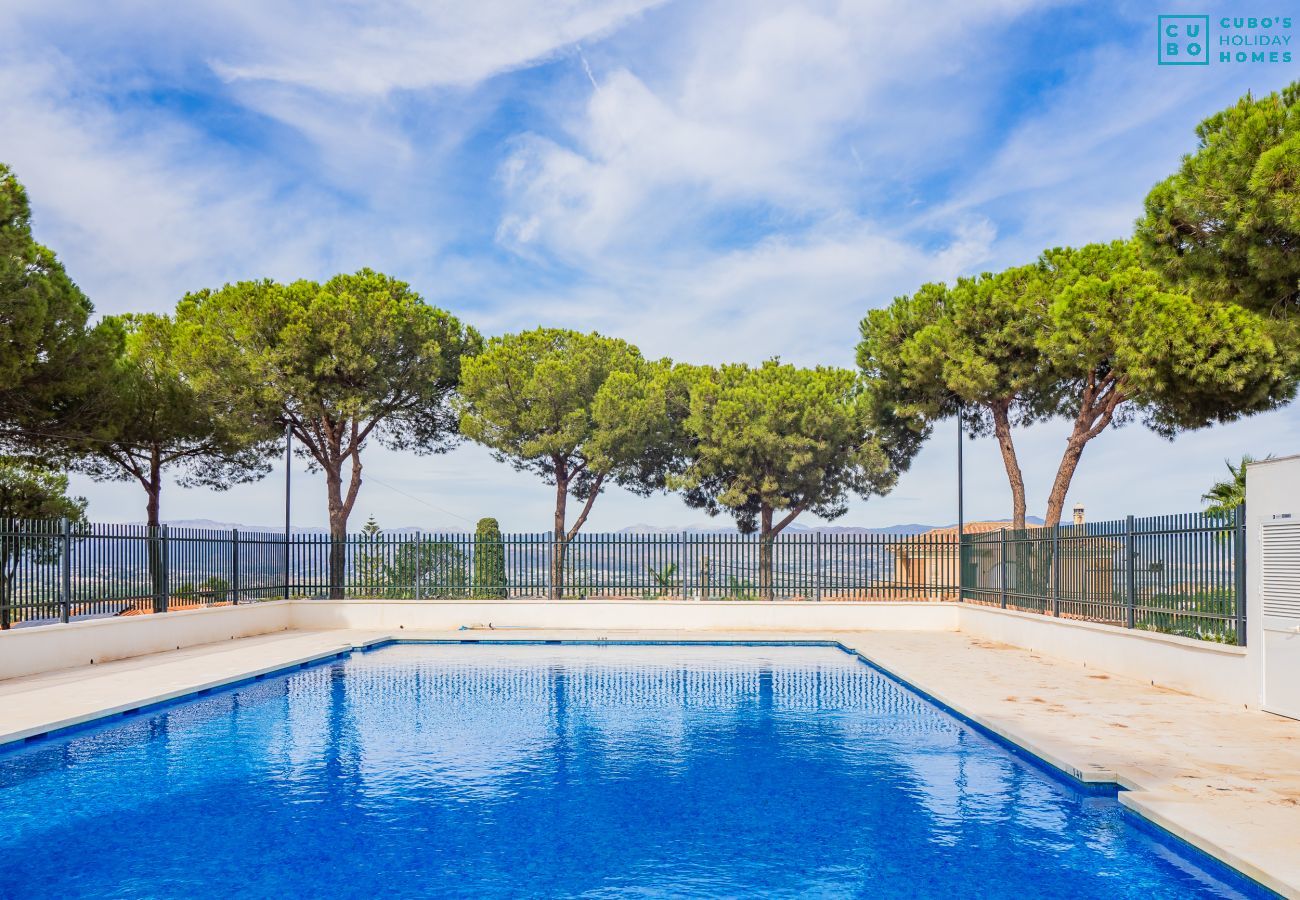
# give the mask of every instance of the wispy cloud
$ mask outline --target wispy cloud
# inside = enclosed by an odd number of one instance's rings
[[[615,264],[591,273],[582,288],[528,295],[526,303],[503,306],[488,321],[492,330],[512,330],[553,321],[621,336],[639,343],[646,352],[694,362],[757,361],[777,355],[796,363],[852,365],[854,336],[864,312],[914,288],[922,280],[948,280],[986,259],[996,231],[986,220],[971,219],[955,231],[946,245],[926,251],[861,222],[835,222],[796,237],[770,237],[753,246],[711,256],[708,260],[661,266]]]
[[[55,58],[40,64],[0,66],[0,134],[4,134],[0,155],[16,169],[35,199],[36,226],[42,239],[54,245],[101,308],[158,308],[172,305],[186,289],[260,272],[288,276],[304,269],[315,269],[331,242],[320,225],[335,209],[328,199],[308,188],[287,191],[255,167],[241,166],[205,149],[202,137],[182,123],[143,119],[79,95],[69,62]]]
[[[245,44],[214,55],[213,68],[226,79],[280,82],[345,96],[381,96],[393,91],[445,86],[470,87],[494,75],[537,62],[575,42],[605,34],[655,4],[656,0],[504,0],[488,3],[429,3],[418,0],[384,0],[370,3],[324,4],[302,1],[272,5],[256,2],[222,3],[224,13],[242,22]]]

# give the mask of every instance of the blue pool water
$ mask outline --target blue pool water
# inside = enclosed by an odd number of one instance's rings
[[[395,645],[0,753],[0,897],[613,897],[617,896],[954,898],[1178,898],[1260,896],[1259,889],[1216,864],[1154,836],[1108,796],[1089,795],[1029,764],[855,658],[832,647]]]

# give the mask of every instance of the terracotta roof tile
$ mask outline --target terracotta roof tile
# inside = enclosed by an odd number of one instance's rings
[[[1003,520],[1001,521],[981,521],[964,523],[963,530],[965,534],[976,534],[992,532],[1012,528],[1010,521]],[[936,528],[916,536],[918,538],[946,538],[955,539],[958,532],[956,525],[942,528]],[[1031,524],[1027,526],[1027,530],[1039,529],[1046,526]]]

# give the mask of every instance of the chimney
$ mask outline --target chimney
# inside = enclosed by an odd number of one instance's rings
[[[1073,507],[1073,524],[1076,526],[1080,526],[1084,524],[1085,519],[1084,515],[1085,509],[1082,503],[1076,503]]]

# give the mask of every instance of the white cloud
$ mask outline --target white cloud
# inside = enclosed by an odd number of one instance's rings
[[[703,6],[679,66],[648,80],[623,65],[594,73],[598,85],[563,137],[526,135],[502,172],[511,203],[502,220],[499,239],[523,253],[539,246],[569,261],[585,263],[611,254],[653,251],[697,231],[706,233],[711,214],[745,204],[799,221],[842,215],[860,195],[913,170],[918,158],[933,155],[927,136],[941,133],[947,151],[976,120],[962,112],[963,85],[950,83],[956,73],[971,83],[981,81],[979,73],[963,71],[964,50],[977,34],[1034,5],[1028,2],[954,3],[931,9],[904,3],[818,3],[792,8],[784,3],[752,3]],[[940,83],[947,103],[930,109],[928,126],[917,117],[915,94],[924,86]],[[859,132],[882,137],[864,159],[852,140]],[[888,133],[896,119],[907,126],[905,142]]]
[[[656,0],[496,0],[486,3],[416,0],[373,0],[369,2],[324,4],[302,0],[290,3],[228,2],[218,5],[222,15],[239,23],[244,40],[237,50],[224,49],[213,56],[213,68],[227,79],[270,81],[300,86],[333,94],[378,97],[395,90],[445,86],[471,86],[491,76],[535,62],[575,42],[602,35],[655,4]]]
[[[796,237],[771,237],[753,246],[675,264],[668,260],[657,265],[616,262],[591,270],[592,279],[582,288],[557,294],[535,293],[522,302],[499,305],[485,323],[490,331],[515,330],[545,323],[618,335],[637,343],[648,354],[693,362],[758,361],[775,355],[800,364],[852,365],[858,323],[868,308],[879,306],[927,281],[951,279],[986,259],[997,232],[988,221],[972,217],[961,223],[941,246],[928,250],[857,220],[834,221]]]
[[[287,277],[317,268],[327,242],[319,223],[328,205],[310,195],[277,194],[266,173],[237,167],[205,148],[201,136],[178,124],[132,118],[78,93],[76,74],[67,61],[52,56],[44,63],[20,64],[14,61],[0,68],[0,136],[0,157],[12,166],[33,197],[37,237],[54,247],[103,311],[168,308],[184,291],[230,278],[267,274]]]
[[[1015,229],[1006,229],[1002,260],[1009,264],[1026,261],[1046,247],[1112,239],[1129,235],[1151,185],[1177,168],[1180,156],[1195,149],[1195,125],[1208,114],[1229,105],[1248,90],[1260,91],[1260,71],[1220,66],[1187,78],[1187,73],[1155,68],[1148,56],[1136,54],[1131,46],[1116,44],[1097,47],[1079,62],[1068,79],[1046,94],[1000,141],[996,151],[947,201],[923,213],[917,224],[937,223],[997,206],[999,218],[1015,222]]]
[[[611,66],[606,55],[592,54],[595,86],[558,135],[525,134],[499,172],[507,200],[497,235],[500,243],[528,260],[557,260],[584,273],[578,284],[530,294],[526,303],[502,304],[489,321],[499,331],[546,321],[618,334],[638,342],[646,352],[702,361],[780,356],[794,361],[851,364],[857,324],[865,310],[930,280],[950,278],[987,260],[997,229],[982,215],[952,216],[923,240],[874,220],[857,203],[901,171],[910,172],[932,152],[924,136],[933,128],[952,143],[976,123],[965,113],[920,124],[911,95],[899,100],[891,94],[896,85],[941,81],[950,94],[962,95],[943,79],[961,66],[961,53],[950,53],[918,74],[916,58],[953,45],[955,33],[992,27],[1026,8],[1026,4],[958,4],[924,13],[901,4],[717,4],[701,7],[667,64]],[[870,142],[858,153],[855,135],[884,133],[895,119],[914,129],[909,141]],[[758,220],[752,236],[740,239],[724,223],[720,240],[713,229],[733,218]]]

